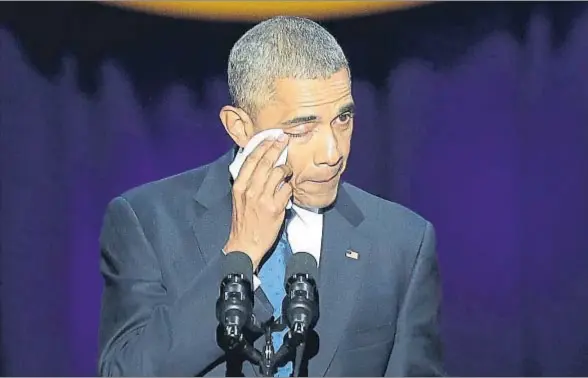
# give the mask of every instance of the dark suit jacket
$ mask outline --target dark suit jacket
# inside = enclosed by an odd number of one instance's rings
[[[228,236],[231,219],[231,198],[228,168],[234,154],[230,152],[209,165],[136,188],[112,200],[107,209],[101,235],[101,270],[105,283],[101,316],[99,371],[101,375],[148,376],[224,376],[235,367],[236,362],[225,363],[224,353],[217,345],[215,307],[221,276],[222,248]],[[319,273],[320,319],[315,329],[318,337],[310,341],[307,350],[309,357],[304,363],[308,376],[435,376],[443,374],[438,323],[440,289],[433,225],[402,206],[384,200],[342,182],[336,204],[325,213],[324,234]],[[271,317],[272,307],[259,287],[255,293],[254,316],[262,321]],[[237,364],[246,376],[254,376],[260,373],[249,363]],[[358,252],[358,260],[346,257],[347,250]],[[256,342],[257,347],[263,341],[261,336]]]

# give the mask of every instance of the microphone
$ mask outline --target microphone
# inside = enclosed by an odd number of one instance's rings
[[[291,331],[291,337],[299,342],[303,341],[309,331],[315,326],[319,316],[319,301],[316,281],[318,274],[318,265],[316,260],[311,254],[304,252],[293,253],[286,267],[285,285],[286,295],[284,299],[282,308],[283,312],[282,316],[285,320]]]
[[[216,304],[216,317],[225,335],[231,342],[230,349],[234,348],[243,340],[243,328],[250,323],[252,317],[253,307],[253,293],[252,289],[253,275],[253,267],[252,262],[248,255],[242,252],[233,252],[225,254],[222,268],[223,274],[223,278],[220,285],[220,294]]]

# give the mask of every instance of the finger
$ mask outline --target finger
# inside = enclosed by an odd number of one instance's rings
[[[288,202],[292,196],[293,192],[292,186],[289,182],[285,182],[276,192],[274,198],[276,205],[277,206],[285,208]]]
[[[281,165],[283,166],[276,167],[271,171],[268,179],[265,184],[264,191],[269,194],[273,196],[285,181],[291,177],[292,173],[291,168],[286,165]]]
[[[270,146],[259,160],[255,169],[252,175],[250,182],[253,186],[255,182],[263,188],[271,172],[274,168],[279,157],[285,149],[287,147],[288,139],[286,135],[282,134],[280,139],[277,140]]]
[[[267,151],[271,147],[275,140],[270,138],[263,141],[253,150],[249,156],[247,156],[239,172],[236,182],[243,183],[245,184],[249,182],[252,175],[258,163],[261,158]]]

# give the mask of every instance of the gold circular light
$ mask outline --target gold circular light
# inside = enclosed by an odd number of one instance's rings
[[[104,3],[161,15],[185,18],[196,18],[213,20],[236,21],[257,21],[280,15],[299,16],[322,20],[348,17],[401,9],[426,3],[427,1],[299,1],[271,1],[266,1],[109,1]]]

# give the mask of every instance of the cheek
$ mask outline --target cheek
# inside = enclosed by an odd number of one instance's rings
[[[311,149],[300,146],[296,146],[296,148],[289,147],[288,153],[287,164],[293,170],[294,182],[296,178],[304,176],[305,172],[308,172],[309,168],[313,165],[313,154]]]
[[[341,154],[346,155],[349,153],[350,149],[352,131],[352,127],[348,129],[340,132],[337,136],[337,142],[339,150]]]
[[[301,152],[299,148],[293,149],[295,148],[288,147],[287,165],[292,169],[294,176],[296,176],[303,171],[307,164],[305,156],[309,156]]]

